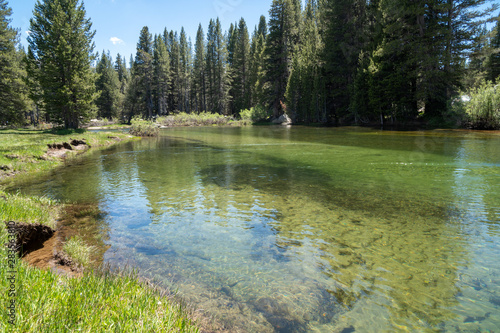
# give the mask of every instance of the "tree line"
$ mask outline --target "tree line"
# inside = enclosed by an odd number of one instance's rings
[[[178,112],[197,113],[205,111],[236,117],[245,109],[257,110],[263,115],[276,118],[285,113],[295,122],[340,124],[424,120],[442,120],[450,117],[453,103],[462,92],[478,85],[484,80],[496,81],[500,74],[500,22],[492,16],[497,7],[484,0],[307,0],[303,9],[301,0],[272,0],[268,20],[263,15],[251,34],[243,17],[224,31],[218,18],[210,20],[206,33],[200,23],[193,46],[183,28],[179,32],[165,29],[162,33],[152,34],[147,26],[141,29],[135,56],[130,57],[128,69],[124,57],[118,54],[114,59],[107,51],[94,55],[93,30],[81,0],[37,0],[31,21],[28,52],[16,47],[18,33],[8,25],[10,12],[6,0],[0,0],[0,43],[1,49],[0,116],[2,122],[35,122],[42,119],[60,123],[67,127],[76,128],[89,117],[114,118],[129,122],[135,115],[149,119]],[[485,22],[497,22],[489,31]]]

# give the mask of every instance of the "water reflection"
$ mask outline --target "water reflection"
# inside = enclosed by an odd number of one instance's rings
[[[299,129],[257,129],[179,129],[168,131],[165,137],[137,142],[111,150],[58,173],[40,185],[44,193],[73,200],[96,200],[107,213],[110,249],[104,255],[105,260],[114,264],[138,266],[142,273],[175,290],[202,309],[226,321],[239,330],[253,332],[303,332],[406,331],[488,329],[499,322],[498,300],[500,296],[499,283],[495,262],[499,255],[498,226],[500,199],[498,191],[498,141],[443,134],[427,136],[424,132],[380,133],[365,130]]]
[[[453,191],[455,196],[455,205],[461,208],[458,214],[449,215],[450,220],[460,225],[461,237],[467,244],[470,254],[470,260],[464,261],[458,273],[457,284],[460,288],[460,292],[457,296],[458,303],[456,310],[464,322],[461,326],[446,322],[446,327],[451,329],[455,327],[479,330],[493,329],[499,327],[500,321],[498,314],[498,301],[500,293],[500,270],[496,261],[500,254],[499,211],[498,203],[499,193],[495,190],[498,186],[498,170],[500,166],[499,151],[499,146],[487,141],[469,140],[462,140],[461,148],[457,150],[455,159],[456,167],[453,173],[454,179]]]

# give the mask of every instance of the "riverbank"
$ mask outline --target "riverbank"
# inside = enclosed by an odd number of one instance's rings
[[[0,254],[0,289],[3,295],[0,299],[0,331],[19,332],[79,331],[88,332],[118,331],[123,332],[200,332],[186,307],[169,292],[156,287],[147,281],[139,279],[134,273],[113,271],[102,267],[92,268],[92,254],[96,249],[88,245],[84,237],[74,236],[61,226],[71,210],[80,218],[88,218],[96,212],[88,207],[76,209],[74,205],[60,203],[46,198],[32,197],[0,192],[0,220],[6,227],[0,229],[0,242],[7,245]],[[0,178],[3,184],[22,181],[63,165],[66,161],[86,152],[115,144],[122,141],[136,139],[130,135],[118,133],[92,133],[84,131],[40,131],[19,129],[15,130],[0,130]],[[23,258],[17,259],[21,245],[24,250]]]
[[[66,160],[73,158],[88,151],[110,146],[121,141],[134,139],[131,135],[113,132],[114,133],[104,132],[94,133],[83,130],[43,130],[21,129],[4,129],[0,131],[0,184],[6,181],[19,181],[19,178],[32,177],[53,169],[64,164]]]

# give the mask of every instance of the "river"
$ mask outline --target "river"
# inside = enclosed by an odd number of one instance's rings
[[[105,246],[103,261],[115,267],[134,267],[141,274],[173,290],[197,308],[242,332],[390,332],[398,331],[498,332],[500,323],[500,133],[460,131],[385,131],[359,128],[265,127],[254,126],[239,128],[176,128],[163,130],[160,137],[127,143],[80,158],[44,177],[10,189],[72,202],[97,204],[103,213],[97,222],[98,237]]]

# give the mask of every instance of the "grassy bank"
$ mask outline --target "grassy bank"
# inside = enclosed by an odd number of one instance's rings
[[[64,205],[46,198],[30,197],[0,192],[0,261],[0,332],[199,332],[197,328],[188,317],[187,312],[165,292],[152,287],[132,274],[117,274],[101,268],[96,270],[86,269],[78,278],[57,274],[50,270],[42,270],[31,266],[19,259],[5,244],[12,244],[9,232],[15,229],[4,227],[4,222],[14,221],[10,226],[23,224],[49,226],[52,230],[57,227],[57,221]],[[21,175],[27,176],[49,170],[63,163],[62,159],[81,153],[91,147],[107,146],[127,137],[121,134],[115,134],[79,132],[50,132],[23,130],[0,130],[0,158],[1,174],[4,179],[9,178],[20,179]],[[77,264],[84,265],[89,264],[90,249],[80,237],[73,237],[63,247],[64,255],[73,256]],[[66,149],[61,156],[61,149],[56,149],[58,154],[52,154],[46,144],[69,142],[74,139],[85,142],[85,150]]]
[[[112,133],[100,132],[96,133],[79,130],[75,131],[69,130],[61,130],[57,131],[49,130],[9,129],[0,130],[0,181],[21,175],[31,176],[48,171],[62,164],[65,158],[70,158],[84,152],[89,148],[106,147],[123,140],[129,140],[131,136],[121,133]],[[66,147],[50,149],[47,144],[60,144],[67,143]],[[74,146],[70,144],[72,140],[77,140],[85,143],[78,146]]]

